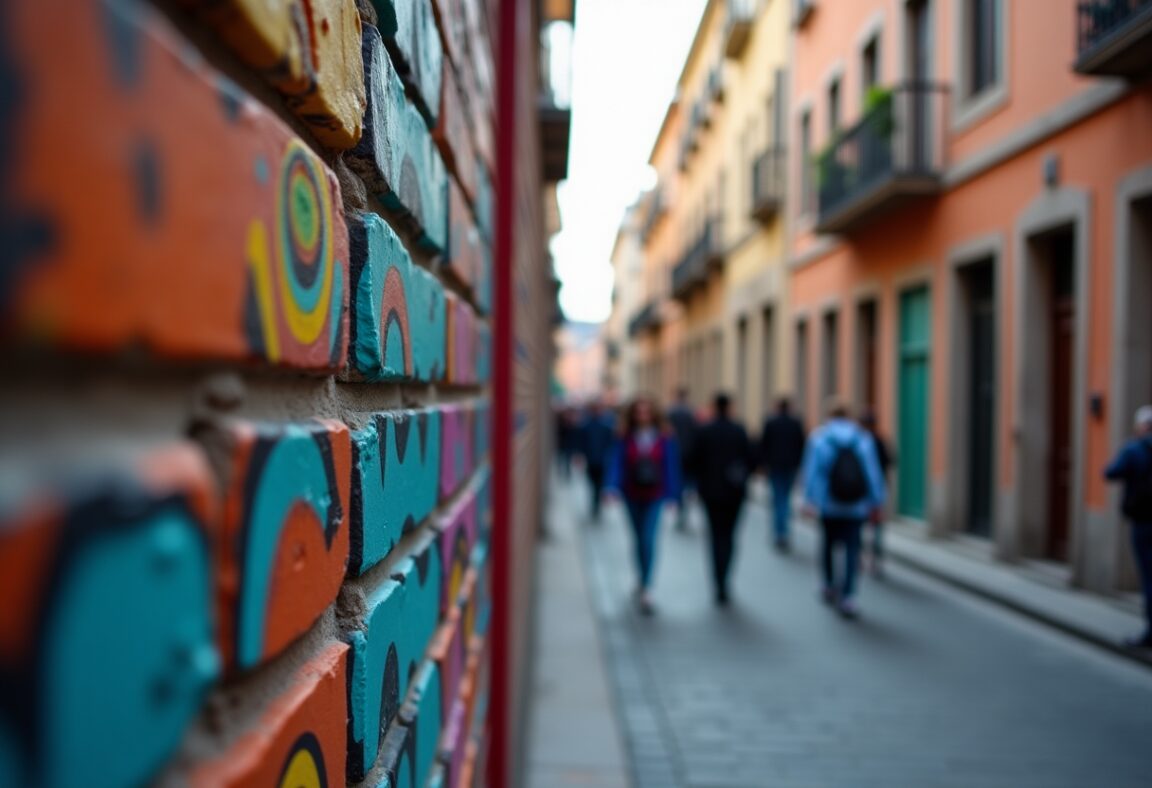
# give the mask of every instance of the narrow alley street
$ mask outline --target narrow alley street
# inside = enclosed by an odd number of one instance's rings
[[[568,542],[571,563],[583,560],[625,751],[636,786],[1002,786],[1006,788],[1147,785],[1146,741],[1152,717],[1152,672],[916,573],[893,565],[884,580],[866,579],[861,595],[862,619],[852,623],[840,619],[817,601],[814,530],[801,525],[793,554],[779,557],[767,547],[765,507],[755,502],[744,508],[731,609],[714,608],[705,567],[707,541],[700,511],[694,511],[691,533],[678,532],[666,521],[660,540],[656,586],[657,616],[642,619],[631,606],[630,539],[622,511],[609,509],[601,526],[587,525],[583,482],[556,488],[552,510],[575,518],[584,537]]]

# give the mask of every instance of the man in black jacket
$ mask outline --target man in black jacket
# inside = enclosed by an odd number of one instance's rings
[[[716,394],[714,420],[698,430],[695,437],[690,464],[696,478],[698,493],[704,505],[709,522],[713,572],[717,605],[726,606],[729,600],[728,577],[733,554],[736,526],[746,494],[747,482],[755,460],[753,448],[744,428],[730,418],[731,400],[725,393]]]
[[[779,552],[787,552],[790,547],[791,496],[803,458],[806,440],[804,426],[791,412],[790,401],[786,398],[780,398],[775,415],[766,420],[761,439],[761,459],[767,473],[773,500],[773,529],[775,546]]]

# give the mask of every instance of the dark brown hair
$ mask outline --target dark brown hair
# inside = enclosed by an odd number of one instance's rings
[[[638,406],[642,403],[647,403],[652,414],[653,427],[663,432],[663,416],[654,398],[647,395],[639,395],[629,402],[624,411],[621,434],[626,437],[635,434],[638,428],[636,414]]]

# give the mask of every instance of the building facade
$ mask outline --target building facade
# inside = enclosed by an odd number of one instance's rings
[[[688,288],[673,272],[671,291],[682,323],[681,367],[660,379],[665,391],[677,380],[721,381],[757,417],[774,393],[792,393],[810,426],[820,421],[825,401],[834,397],[875,412],[899,459],[893,482],[893,512],[934,536],[971,536],[997,559],[1042,562],[1078,586],[1112,592],[1132,583],[1125,532],[1100,469],[1125,438],[1135,406],[1152,400],[1152,272],[1152,86],[1150,82],[1152,3],[1003,0],[795,0],[751,6],[771,39],[750,39],[751,79],[783,71],[784,120],[756,140],[785,152],[780,218],[741,246],[739,188],[717,204],[706,187],[681,176],[678,190],[694,197],[667,209],[668,216],[698,216],[719,205],[722,243]],[[722,147],[729,161],[744,161],[741,123],[728,118]],[[662,131],[691,137],[690,89],[681,92],[678,122]],[[698,38],[718,35],[717,6],[739,9],[742,4],[710,3]],[[735,105],[737,61],[726,60],[725,112]],[[699,85],[700,43],[690,56],[682,86]],[[757,179],[761,170],[741,162],[719,180]],[[689,168],[708,167],[704,135]],[[773,13],[788,16],[785,26],[769,21]]]
[[[747,419],[757,419],[779,388],[790,386],[786,336],[777,327],[788,315],[784,200],[787,126],[786,107],[789,9],[783,2],[708,2],[677,86],[677,97],[658,136],[650,162],[658,173],[658,185],[641,203],[648,312],[637,312],[640,356],[637,366],[642,388],[666,399],[683,387],[696,405],[703,405],[721,386],[735,393],[737,408]]]

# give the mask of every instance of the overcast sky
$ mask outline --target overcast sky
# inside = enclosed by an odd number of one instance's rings
[[[706,0],[578,0],[572,59],[572,125],[568,180],[560,186],[559,197],[563,228],[551,243],[557,274],[562,281],[561,304],[568,319],[596,321],[605,319],[609,313],[612,277],[609,257],[623,211],[655,178],[646,164]]]

